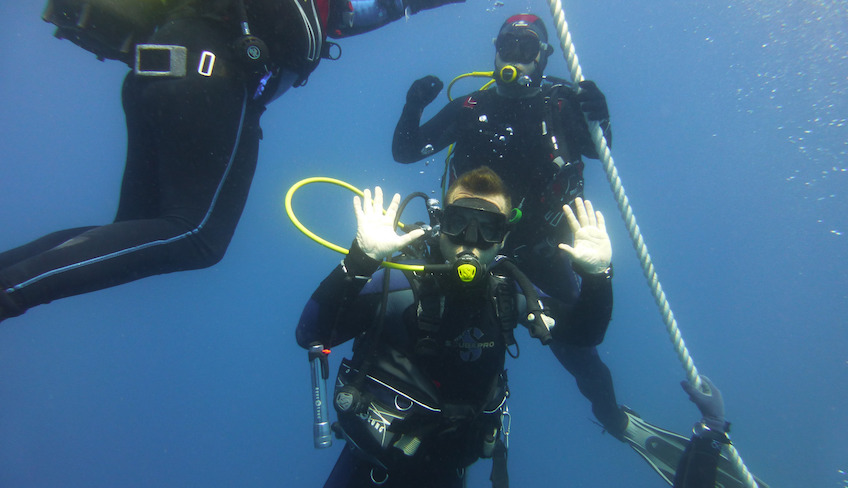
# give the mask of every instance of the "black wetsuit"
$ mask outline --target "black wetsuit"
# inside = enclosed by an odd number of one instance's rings
[[[568,303],[574,300],[577,287],[570,273],[550,272],[570,268],[568,257],[556,251],[556,245],[570,236],[564,219],[553,228],[544,216],[552,207],[541,200],[553,178],[552,167],[553,150],[550,134],[556,134],[561,158],[573,163],[582,188],[582,168],[581,155],[597,158],[596,151],[573,90],[567,85],[554,86],[545,83],[541,92],[532,97],[516,98],[500,96],[495,89],[476,92],[453,100],[429,121],[420,126],[422,108],[406,104],[394,133],[392,149],[395,160],[402,163],[415,163],[455,142],[448,178],[451,182],[456,176],[484,165],[490,167],[507,183],[514,205],[521,207],[524,216],[510,235],[503,252],[513,257],[529,278],[547,294]],[[553,205],[554,214],[561,215],[561,205]]]
[[[367,373],[404,392],[429,398],[442,410],[442,414],[409,418],[400,423],[401,427],[415,425],[415,432],[422,432],[420,449],[409,460],[400,455],[402,468],[388,466],[388,486],[449,488],[462,486],[464,468],[481,456],[482,439],[474,426],[486,423],[481,412],[503,400],[498,380],[503,376],[504,362],[508,339],[502,322],[494,311],[496,307],[487,293],[467,295],[447,292],[445,287],[439,295],[445,297],[442,319],[433,335],[439,346],[434,354],[423,355],[414,347],[420,332],[416,304],[407,278],[400,271],[392,271],[389,300],[383,328],[374,359]],[[383,287],[382,271],[369,282],[353,276],[370,276],[376,270],[376,261],[366,259],[355,247],[345,261],[345,267],[339,266],[324,280],[306,305],[297,328],[297,341],[303,348],[318,342],[328,347],[359,336],[351,363],[358,366],[368,355],[370,341]],[[610,318],[612,304],[611,283],[606,275],[585,278],[578,298],[572,307],[558,311],[557,322],[564,332],[555,342],[568,341],[567,332],[606,328]],[[325,487],[330,488],[371,486],[370,476],[382,479],[386,472],[372,471],[373,465],[345,448]],[[514,299],[516,290],[510,281],[509,298]],[[394,432],[400,427],[390,423],[385,430]],[[353,438],[360,447],[366,444],[361,438]],[[386,458],[398,449],[389,447]]]
[[[420,126],[422,108],[406,104],[394,133],[393,152],[395,160],[402,163],[416,162],[455,143],[449,176],[451,180],[456,176],[483,165],[489,166],[507,183],[515,206],[521,204],[524,216],[507,240],[503,253],[514,258],[522,271],[545,293],[567,305],[574,303],[579,289],[577,278],[567,255],[556,248],[557,243],[570,241],[570,233],[564,220],[552,227],[550,215],[562,215],[561,207],[551,208],[542,201],[552,179],[551,166],[553,151],[549,134],[556,135],[561,156],[574,164],[580,180],[582,196],[582,156],[596,158],[597,154],[574,92],[568,85],[553,86],[547,82],[536,96],[525,98],[504,97],[493,90],[479,91],[453,100],[429,121]],[[594,414],[609,431],[618,437],[626,419],[617,406],[611,374],[594,347],[604,339],[602,335],[593,342],[579,344],[562,344],[551,347],[557,358],[574,375],[581,393],[591,401]],[[610,141],[609,125],[605,124],[606,136]]]
[[[180,6],[146,43],[183,46],[187,49],[186,76],[142,76],[129,72],[124,82],[122,96],[128,134],[128,148],[119,205],[113,224],[69,229],[51,234],[0,255],[0,321],[52,300],[110,287],[152,275],[211,266],[223,257],[244,207],[256,165],[261,130],[258,122],[266,104],[292,85],[302,84],[321,59],[327,35],[338,37],[370,30],[403,16],[407,1],[338,0],[280,1],[244,0],[253,35],[265,40],[271,54],[265,66],[251,66],[239,59],[232,46],[241,32],[233,0],[205,0]],[[412,12],[446,3],[441,0],[422,0],[409,7]],[[214,65],[209,66],[210,53],[215,55]]]
[[[693,435],[690,440],[678,465],[676,470],[673,484],[673,488],[714,488],[716,484],[716,472],[721,451],[724,443],[713,439]]]

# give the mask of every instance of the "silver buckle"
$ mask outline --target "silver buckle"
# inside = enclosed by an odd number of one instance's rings
[[[201,55],[197,70],[198,74],[207,77],[211,77],[212,73],[215,63],[216,57],[214,53],[207,51],[203,51]]]
[[[136,46],[136,51],[134,73],[139,76],[164,77],[186,77],[187,51],[186,47],[175,45],[145,44],[140,44]],[[163,69],[166,65],[163,61],[164,56],[167,56],[167,69]]]

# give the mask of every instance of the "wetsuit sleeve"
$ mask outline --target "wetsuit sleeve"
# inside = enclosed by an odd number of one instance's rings
[[[595,346],[602,343],[611,318],[613,302],[611,278],[611,272],[594,275],[583,276],[579,295],[577,300],[574,304],[569,306],[550,298],[542,299],[545,307],[556,321],[557,326],[552,329],[552,336],[555,341],[561,341],[571,345],[582,346]]]
[[[715,484],[717,466],[722,444],[714,440],[693,435],[678,464],[673,484],[673,488],[713,488]]]
[[[379,262],[369,257],[354,243],[344,261],[326,277],[312,295],[304,308],[296,329],[296,340],[301,347],[307,348],[316,342],[331,347],[351,339],[367,328],[373,318],[379,302],[380,293],[361,293],[379,266]]]
[[[435,8],[450,3],[457,3],[464,2],[464,0],[331,0],[331,6],[328,24],[330,37],[341,38],[356,35],[374,30],[407,15],[415,14],[422,10]]]
[[[392,151],[395,161],[405,164],[417,162],[443,149],[456,140],[463,102],[466,97],[453,100],[431,119],[422,126],[420,122],[424,107],[406,103],[393,135]]]

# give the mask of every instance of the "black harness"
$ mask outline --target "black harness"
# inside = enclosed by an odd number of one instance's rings
[[[408,307],[407,329],[413,346],[405,353],[380,340],[381,325],[378,320],[355,346],[355,350],[365,347],[363,360],[357,364],[346,360],[339,370],[334,398],[339,421],[334,427],[337,435],[346,439],[358,454],[379,469],[396,470],[413,469],[420,445],[421,451],[430,452],[437,445],[440,453],[449,448],[452,454],[446,457],[456,464],[449,469],[462,469],[479,458],[493,458],[493,487],[508,486],[506,451],[501,435],[504,420],[508,390],[505,370],[498,374],[481,404],[443,402],[429,378],[411,361],[411,357],[430,357],[446,346],[435,339],[442,326],[445,309],[444,295],[450,288],[435,275],[405,272],[414,296],[413,306]],[[486,317],[497,319],[502,337],[510,355],[517,357],[509,348],[517,345],[513,332],[518,323],[517,291],[514,280],[504,274],[489,272],[485,283]]]
[[[564,100],[559,94],[565,90],[572,91],[571,85],[565,81],[555,79],[555,83],[545,90],[544,102],[545,106],[542,133],[550,149],[550,177],[540,200],[541,207],[545,212],[545,221],[552,227],[557,227],[560,223],[563,215],[562,206],[569,204],[576,198],[583,196],[584,183],[583,174],[584,164],[578,151],[569,148],[567,139],[565,135],[571,129],[566,127],[563,120],[561,106]]]
[[[413,326],[415,341],[414,349],[417,354],[424,356],[433,356],[440,346],[434,338],[441,326],[443,319],[445,298],[445,291],[436,275],[418,275],[413,272],[407,271],[406,275],[409,280],[414,297],[415,320]],[[519,352],[513,353],[509,348],[517,345],[513,332],[518,323],[518,315],[515,285],[513,281],[505,275],[489,273],[485,284],[487,297],[491,306],[491,312],[500,324],[500,329],[509,354],[513,357],[517,357]]]

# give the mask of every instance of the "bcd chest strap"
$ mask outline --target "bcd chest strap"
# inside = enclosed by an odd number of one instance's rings
[[[416,354],[424,356],[434,356],[442,346],[435,340],[443,321],[445,302],[445,292],[442,288],[437,277],[433,275],[419,275],[412,272],[405,272],[414,294],[415,320],[413,331],[414,349]],[[490,312],[498,321],[500,325],[500,330],[508,351],[515,357],[509,348],[516,344],[513,332],[518,322],[517,305],[515,287],[511,279],[502,275],[488,274],[487,293],[488,302],[491,306]]]

